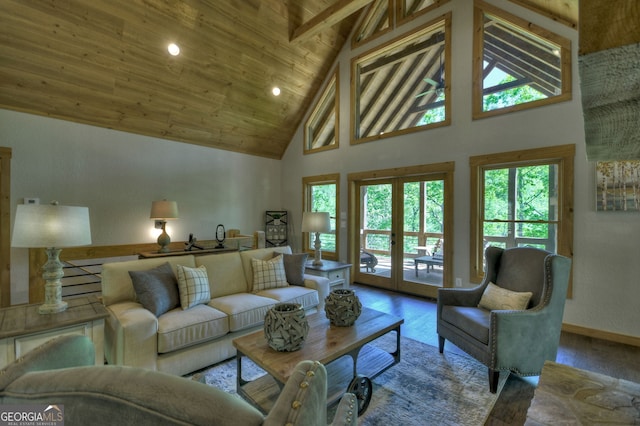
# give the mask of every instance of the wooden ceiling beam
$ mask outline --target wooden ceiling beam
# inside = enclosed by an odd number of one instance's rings
[[[325,29],[330,27],[341,21],[369,4],[373,0],[340,0],[294,30],[290,40],[292,43],[301,41],[309,38]]]

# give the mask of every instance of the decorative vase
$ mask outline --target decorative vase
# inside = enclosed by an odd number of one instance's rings
[[[352,326],[360,315],[362,310],[362,305],[354,290],[348,289],[336,289],[331,291],[325,300],[325,312],[327,317],[332,325],[341,326]]]
[[[283,351],[290,352],[298,350],[301,348],[308,334],[309,327],[304,310],[300,304],[290,303],[278,303],[272,308],[268,310],[264,320],[264,333],[270,347],[277,351]]]

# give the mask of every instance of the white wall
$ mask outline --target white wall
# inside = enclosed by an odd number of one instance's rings
[[[575,170],[573,298],[566,303],[564,322],[589,328],[640,337],[640,261],[640,213],[595,213],[595,166],[586,159],[577,59],[578,35],[576,31],[503,0],[495,0],[490,2],[572,40],[573,57],[573,101],[476,121],[471,120],[472,2],[467,0],[453,0],[439,10],[410,24],[419,26],[449,10],[453,11],[452,64],[452,102],[453,120],[451,126],[353,146],[349,144],[349,112],[350,62],[352,57],[371,48],[370,44],[352,52],[348,45],[340,55],[340,148],[309,155],[302,155],[302,126],[298,130],[283,160],[283,180],[282,199],[299,225],[301,214],[302,177],[328,173],[341,173],[341,211],[347,212],[347,173],[448,161],[455,161],[454,242],[454,276],[469,282],[469,156],[565,144],[576,144]],[[347,233],[344,227],[341,231],[341,259],[346,261]],[[386,40],[405,32],[408,28],[403,27],[382,40]]]
[[[185,241],[192,232],[199,240],[214,239],[216,226],[221,223],[228,229],[236,228],[247,234],[264,227],[264,210],[281,208],[280,195],[280,161],[158,139],[0,109],[0,146],[12,147],[11,174],[11,217],[15,215],[16,206],[26,197],[40,198],[41,204],[56,200],[65,205],[88,206],[90,213],[93,246],[154,242],[157,234],[149,217],[151,201],[165,198],[177,201],[180,218],[167,224],[168,232],[173,241]],[[28,249],[16,249],[11,252],[12,304],[28,302]]]
[[[337,172],[341,173],[341,211],[347,211],[347,174],[353,172],[455,160],[454,275],[468,282],[469,208],[469,156],[571,143],[576,145],[574,236],[574,296],[566,305],[564,322],[590,328],[640,337],[640,261],[640,214],[595,213],[594,164],[586,161],[577,61],[577,32],[541,17],[504,0],[491,0],[495,4],[571,39],[573,46],[573,101],[473,122],[470,117],[472,12],[470,0],[452,0],[440,10],[411,24],[418,25],[448,10],[453,10],[453,121],[451,126],[354,146],[349,146],[349,77],[350,59],[370,46],[351,52],[346,48],[340,55],[341,118],[340,149],[309,155],[302,155],[302,128],[298,129],[282,162],[88,126],[0,109],[0,146],[12,147],[11,216],[23,197],[39,197],[43,203],[56,198],[61,204],[89,206],[94,245],[128,244],[155,241],[148,216],[152,200],[165,198],[178,201],[181,219],[170,223],[170,234],[174,240],[185,240],[191,231],[200,239],[212,239],[217,223],[246,232],[263,228],[264,209],[290,209],[294,231],[293,248],[300,248],[300,233],[302,177]],[[12,303],[25,303],[28,298],[26,249],[12,249]],[[347,232],[341,228],[341,260],[346,260]]]

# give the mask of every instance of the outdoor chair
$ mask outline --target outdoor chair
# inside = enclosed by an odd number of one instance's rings
[[[367,272],[370,272],[375,273],[375,267],[378,263],[377,257],[372,253],[362,250],[361,249],[360,258],[360,264],[361,266],[365,266]]]
[[[558,347],[571,265],[571,259],[539,249],[528,247],[505,249],[490,246],[485,250],[486,266],[484,279],[477,287],[463,289],[444,288],[438,289],[437,312],[437,331],[439,338],[439,352],[443,353],[445,340],[448,340],[488,367],[490,391],[496,393],[500,371],[509,371],[521,376],[540,376],[545,360],[555,361]]]

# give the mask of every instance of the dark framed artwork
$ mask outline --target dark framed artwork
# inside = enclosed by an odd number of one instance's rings
[[[606,161],[596,162],[596,211],[627,211],[640,212],[640,160],[633,160],[631,161]]]

